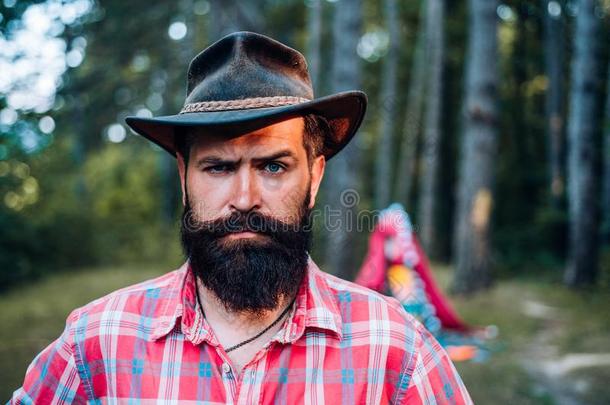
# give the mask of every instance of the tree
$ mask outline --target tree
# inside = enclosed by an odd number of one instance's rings
[[[568,123],[568,194],[569,216],[569,257],[564,276],[564,282],[569,286],[575,287],[595,283],[598,271],[598,222],[597,189],[595,167],[596,138],[599,134],[601,113],[599,91],[603,78],[598,58],[599,46],[598,39],[601,33],[600,20],[596,13],[597,0],[579,0],[577,4],[577,13],[573,47],[574,51],[571,69],[571,84]]]
[[[348,222],[350,218],[356,218],[356,212],[359,199],[357,191],[359,184],[359,167],[360,155],[356,141],[348,143],[346,148],[329,162],[326,171],[328,177],[325,190],[327,197],[328,206],[332,212],[334,218],[329,218],[328,241],[326,249],[326,265],[339,277],[351,279],[356,270],[356,262],[352,252],[356,236],[355,224]],[[357,53],[357,45],[361,34],[362,18],[362,0],[351,0],[349,6],[342,3],[336,3],[334,10],[332,30],[333,34],[334,48],[331,73],[333,92],[336,92],[360,88],[361,80],[360,58]]]
[[[426,61],[425,42],[426,37],[425,34],[426,27],[423,16],[425,16],[426,4],[425,0],[421,4],[419,23],[408,87],[407,102],[399,159],[397,163],[397,172],[394,190],[395,200],[407,205],[407,211],[411,210],[409,205],[415,171],[416,156],[418,139],[421,123],[425,86]]]
[[[610,243],[610,210],[607,209],[610,205],[610,61],[608,67],[606,91],[606,98],[605,122],[604,129],[605,127],[603,154],[604,168],[602,196],[602,207],[607,207],[602,211],[604,216],[602,223],[602,238],[606,243]]]
[[[420,181],[419,210],[419,218],[418,223],[420,230],[420,237],[424,248],[432,254],[436,254],[436,219],[438,172],[440,161],[439,152],[441,139],[443,80],[444,39],[444,0],[428,0],[426,18],[426,48],[428,52],[428,74],[426,78],[427,84],[425,119],[425,125],[422,149],[422,165]]]
[[[321,51],[322,23],[322,7],[321,0],[313,0],[308,3],[308,10],[307,29],[308,35],[307,52],[308,68],[314,89],[314,94],[318,94],[320,87],[320,82]]]
[[[497,33],[496,9],[498,4],[497,0],[469,0],[470,29],[466,62],[464,127],[457,194],[457,203],[454,233],[454,249],[455,273],[452,290],[458,293],[470,293],[488,286],[491,282],[490,269],[490,223],[493,200],[493,181],[494,163],[497,145],[497,121],[498,117],[497,104]]]
[[[554,0],[543,0],[544,24],[544,42],[545,68],[548,81],[548,86],[546,94],[546,105],[547,137],[548,141],[550,190],[553,206],[559,207],[565,186],[564,173],[564,71],[564,46],[565,42],[563,8],[561,2]]]
[[[389,204],[392,182],[392,149],[394,129],[394,124],[397,114],[397,69],[399,53],[399,31],[398,16],[395,0],[384,0],[383,4],[385,17],[387,23],[389,38],[389,48],[384,60],[382,79],[382,87],[380,101],[381,106],[379,139],[377,148],[376,163],[375,202],[375,208],[382,209]]]

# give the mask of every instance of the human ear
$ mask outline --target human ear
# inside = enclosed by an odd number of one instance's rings
[[[311,176],[310,195],[309,208],[312,209],[315,204],[315,200],[324,174],[325,166],[325,158],[322,154],[314,159],[311,170]]]

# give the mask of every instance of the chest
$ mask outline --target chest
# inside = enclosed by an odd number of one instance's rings
[[[243,346],[228,353],[224,353],[228,361],[227,363],[231,368],[233,373],[237,375],[241,374],[242,370],[251,362],[258,360],[262,356],[266,355],[267,348],[265,346],[269,343],[261,342],[253,342]],[[222,354],[218,353],[220,358]]]
[[[252,349],[241,356],[229,356],[220,348],[204,343],[196,346],[187,341],[180,335],[169,335],[164,341],[134,343],[133,347],[118,347],[113,351],[104,353],[87,350],[89,359],[85,359],[89,375],[84,377],[91,382],[92,396],[103,401],[114,402],[133,397],[179,401],[186,404],[203,402],[236,404],[267,403],[342,403],[387,403],[391,394],[391,388],[399,383],[399,375],[387,369],[386,359],[378,353],[371,353],[367,347],[340,347],[339,342],[327,341],[330,337],[316,333],[303,336],[302,340],[286,345],[275,342],[253,354]]]

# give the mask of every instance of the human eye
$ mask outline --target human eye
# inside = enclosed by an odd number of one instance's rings
[[[204,171],[211,174],[221,174],[228,173],[231,169],[232,168],[228,165],[224,164],[219,164],[221,165],[217,165],[209,166],[204,168]]]
[[[270,162],[266,164],[265,163],[264,170],[271,174],[278,174],[284,171],[286,167],[282,164],[278,162]]]

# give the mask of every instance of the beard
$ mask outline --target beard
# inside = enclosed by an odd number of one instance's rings
[[[275,309],[282,298],[291,299],[296,295],[306,273],[309,249],[311,244],[311,210],[308,206],[309,191],[297,211],[294,222],[284,222],[255,211],[244,212],[236,211],[226,217],[208,221],[197,220],[189,204],[185,206],[181,223],[181,241],[192,271],[205,287],[214,293],[226,310],[232,312],[245,312],[258,317],[265,311]],[[230,239],[226,237],[232,234],[247,231],[258,233],[251,238]]]

